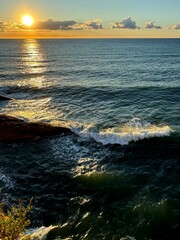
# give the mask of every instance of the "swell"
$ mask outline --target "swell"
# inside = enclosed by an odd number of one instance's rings
[[[125,105],[133,103],[141,103],[148,105],[152,102],[150,101],[153,97],[153,103],[157,103],[162,100],[164,104],[171,102],[175,108],[179,101],[179,93],[180,87],[165,88],[151,87],[137,87],[133,88],[123,87],[121,88],[97,86],[96,87],[90,86],[87,87],[78,85],[74,86],[62,86],[58,85],[54,86],[50,84],[53,84],[48,80],[43,80],[43,85],[37,86],[33,86],[30,80],[26,82],[22,82],[22,85],[17,85],[12,78],[10,84],[8,79],[1,87],[5,94],[25,93],[23,92],[30,93],[41,93],[46,95],[49,94],[55,96],[51,99],[56,103],[58,99],[64,99],[64,98],[72,103],[79,102],[83,101],[83,105],[87,103],[93,103],[94,99],[97,103],[102,101],[102,104],[97,104],[103,106],[106,101],[106,105],[110,103],[116,104],[114,107],[118,108]],[[34,78],[39,77],[44,74],[35,74],[37,73],[30,75]],[[3,79],[4,78],[8,77],[3,75]],[[119,106],[117,105],[119,102]],[[163,100],[166,99],[166,101]]]
[[[14,78],[12,79],[27,77],[36,77],[46,75],[46,74],[53,73],[53,71],[44,71],[42,72],[41,72],[37,73],[39,72],[33,73],[34,72],[30,73],[24,73],[10,74],[4,74],[0,77],[7,78]]]

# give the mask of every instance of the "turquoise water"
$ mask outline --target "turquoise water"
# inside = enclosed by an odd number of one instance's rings
[[[16,203],[18,198],[30,199],[33,195],[34,207],[31,215],[32,227],[48,226],[53,225],[58,227],[49,233],[49,239],[54,239],[59,236],[63,239],[153,239],[177,239],[180,231],[180,173],[179,155],[180,137],[180,80],[180,39],[116,39],[82,40],[78,39],[48,40],[29,39],[25,40],[0,40],[0,92],[15,99],[8,102],[0,102],[0,112],[21,118],[27,121],[43,121],[58,125],[63,123],[74,131],[74,135],[21,143],[0,143],[0,175],[1,199],[8,205]]]

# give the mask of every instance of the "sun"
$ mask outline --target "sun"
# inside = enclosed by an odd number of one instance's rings
[[[29,27],[29,26],[33,25],[34,21],[35,20],[31,17],[33,16],[28,15],[24,15],[22,18],[22,23],[27,26]]]

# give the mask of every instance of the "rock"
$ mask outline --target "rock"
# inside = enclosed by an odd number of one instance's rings
[[[12,100],[14,99],[3,95],[0,95],[0,101],[11,100]]]
[[[59,135],[63,134],[65,135],[72,134],[71,130],[65,127],[57,126],[53,126],[45,123],[37,122],[24,122],[23,120],[13,117],[1,114],[0,115],[0,141],[13,141],[29,139],[36,139],[44,137]]]

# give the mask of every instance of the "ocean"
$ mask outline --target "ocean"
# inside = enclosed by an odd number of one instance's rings
[[[115,240],[174,240],[179,239],[180,229],[180,55],[180,39],[29,39],[9,40],[0,40],[0,93],[13,98],[13,101],[0,101],[0,113],[20,118],[26,121],[38,121],[56,125],[63,125],[72,130],[75,134],[67,136],[59,136],[31,141],[27,141],[15,143],[0,143],[0,199],[8,206],[18,203],[18,199],[24,199],[26,204],[33,196],[33,209],[29,217],[32,223],[31,227],[40,240],[46,231],[48,240],[58,239]]]

